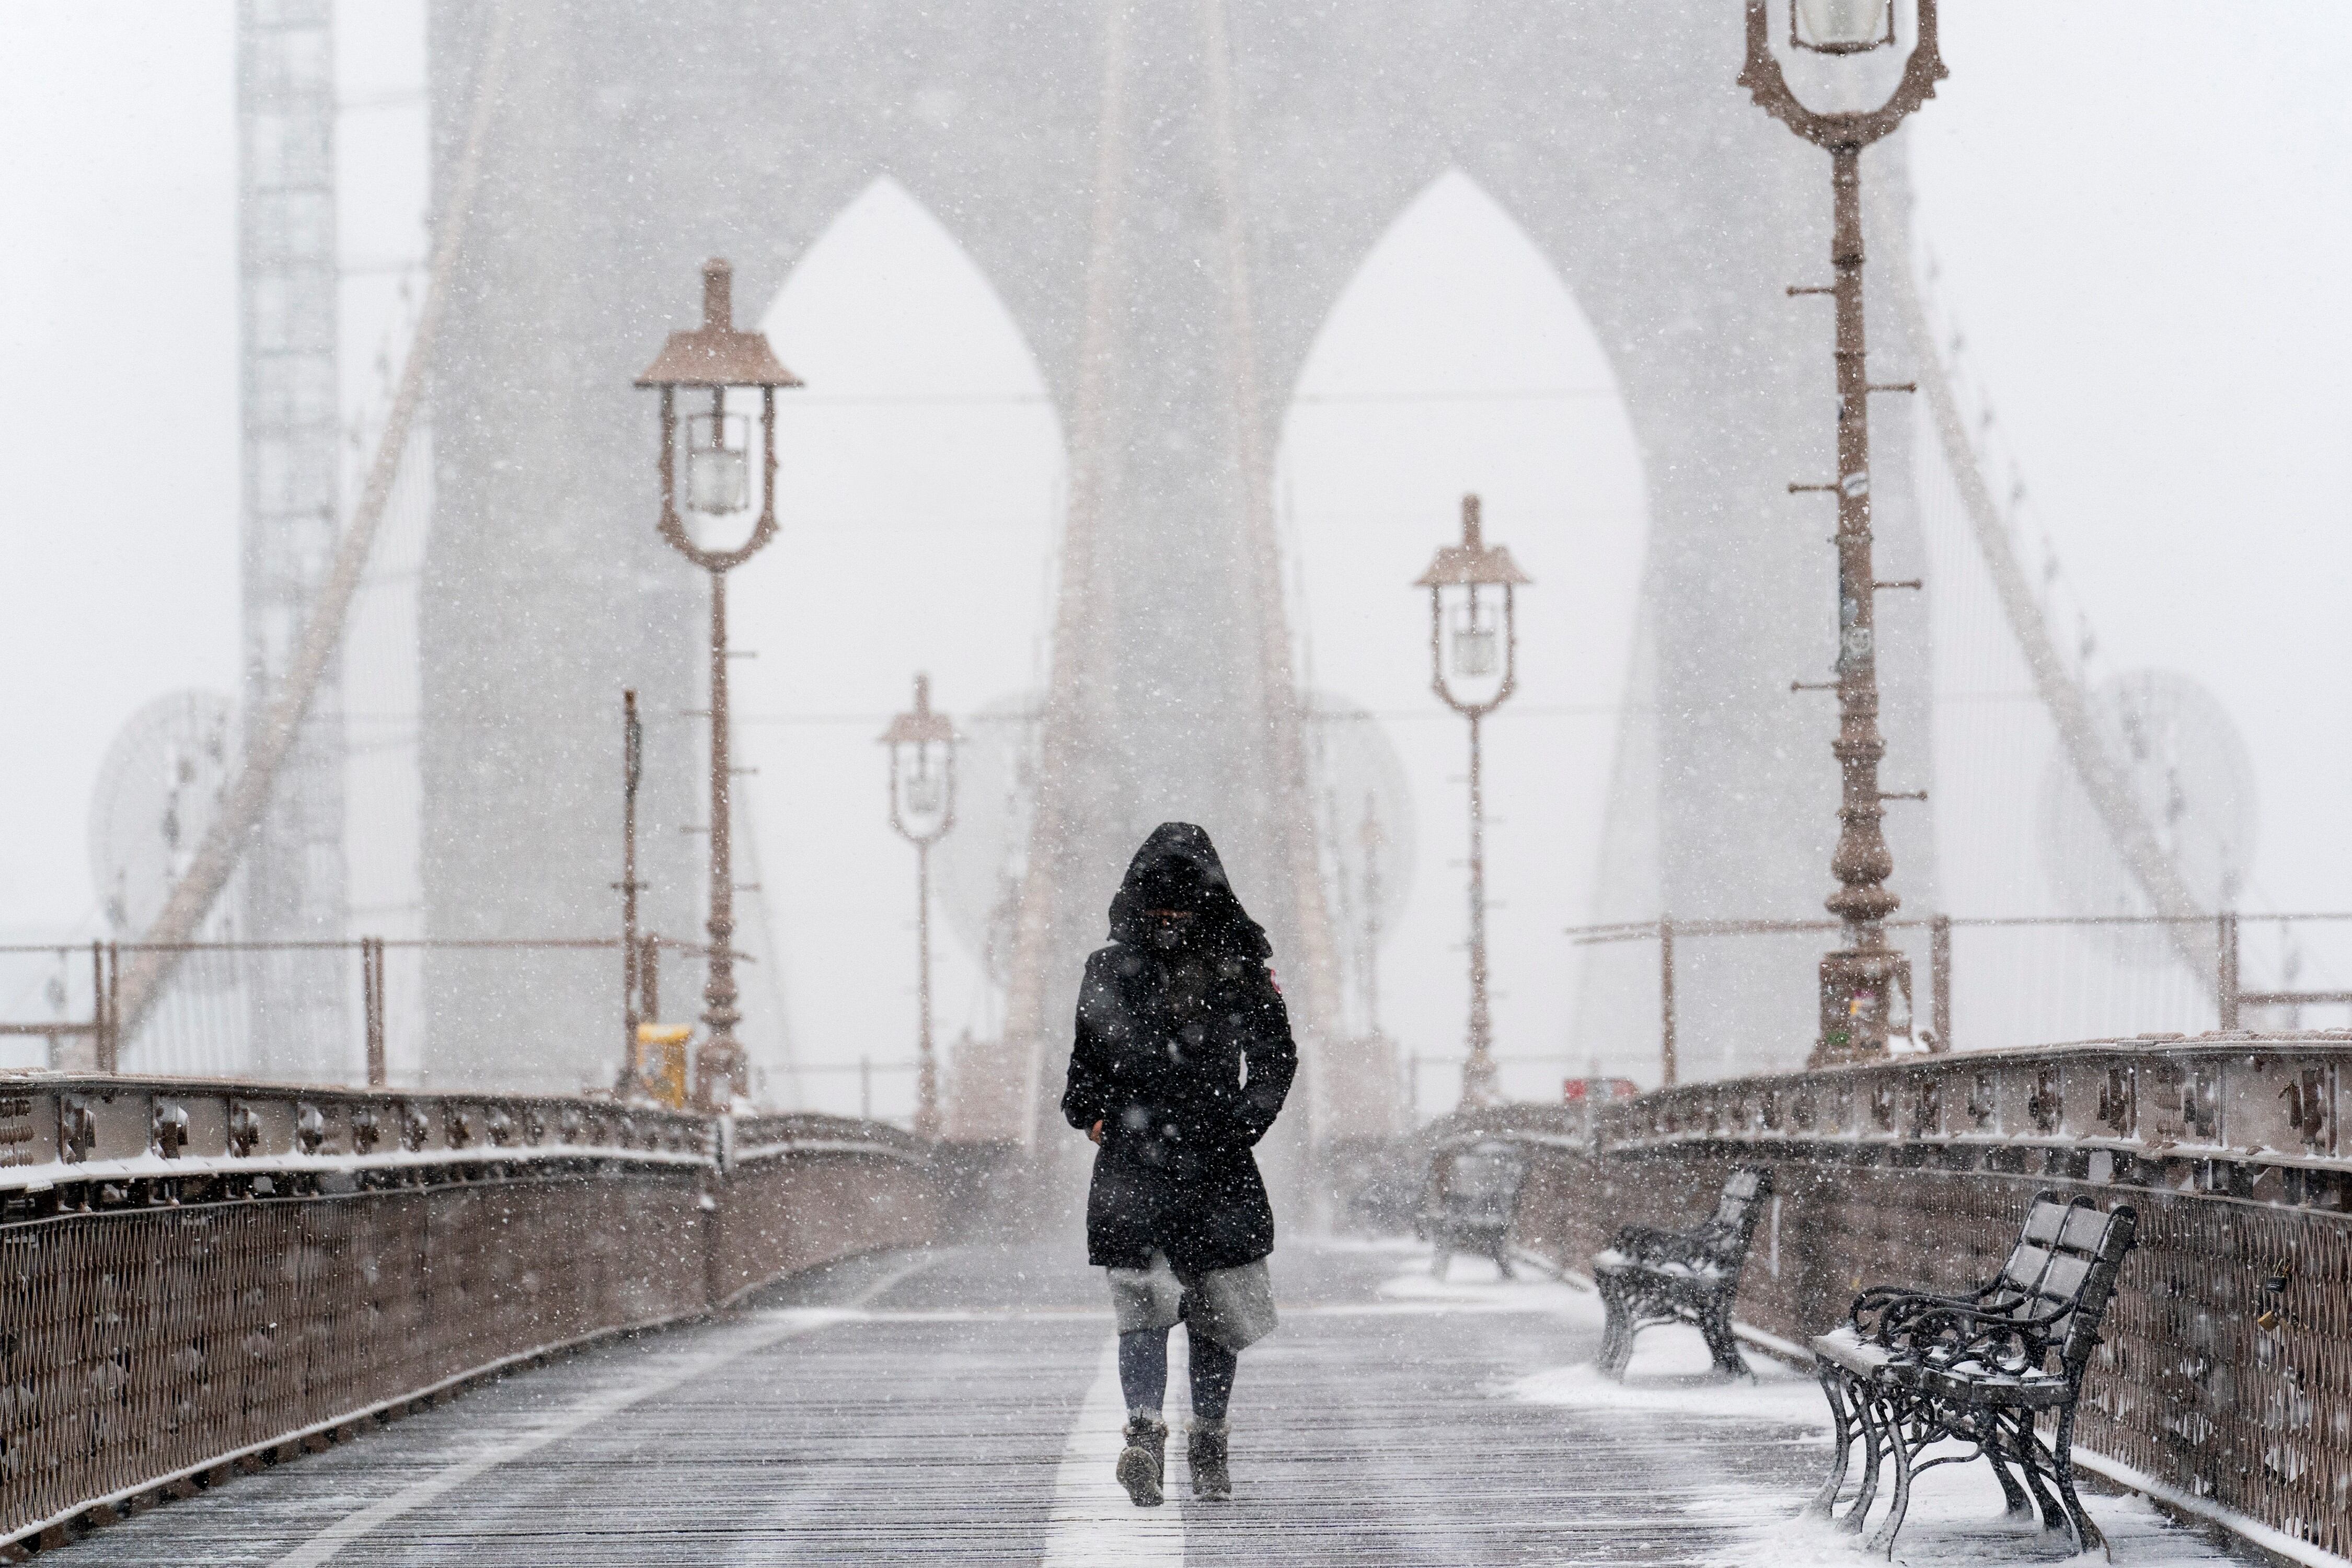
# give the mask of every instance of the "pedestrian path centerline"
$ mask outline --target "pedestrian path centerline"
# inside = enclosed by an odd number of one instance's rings
[[[1167,1500],[1159,1508],[1137,1508],[1113,1476],[1127,1414],[1117,1363],[1117,1339],[1108,1340],[1072,1430],[1058,1475],[1042,1568],[1098,1568],[1107,1563],[1181,1568],[1185,1560],[1184,1520],[1172,1474],[1168,1476]],[[1181,1435],[1171,1428],[1170,1447],[1181,1447]],[[1171,1384],[1176,1382],[1180,1368],[1171,1364]]]

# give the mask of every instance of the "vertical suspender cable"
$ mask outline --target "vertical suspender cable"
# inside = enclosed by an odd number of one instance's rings
[[[1125,0],[1103,6],[1103,67],[1097,132],[1094,205],[1071,452],[1071,479],[1062,545],[1049,679],[1043,718],[1037,793],[1021,889],[1003,1026],[1003,1046],[1018,1054],[1017,1106],[997,1104],[971,1060],[956,1062],[949,1126],[951,1136],[1015,1139],[1025,1152],[1035,1148],[1045,1083],[1046,962],[1059,906],[1060,857],[1069,818],[1067,763],[1085,725],[1087,676],[1108,668],[1112,610],[1095,582],[1099,522],[1117,476],[1109,415],[1110,382],[1118,370],[1120,253],[1128,181],[1127,89],[1130,23]]]
[[[1303,695],[1297,688],[1282,588],[1280,555],[1271,489],[1272,464],[1262,447],[1263,401],[1259,383],[1245,198],[1240,165],[1241,130],[1224,0],[1202,0],[1201,14],[1213,166],[1221,207],[1224,277],[1226,384],[1244,505],[1244,542],[1251,571],[1262,703],[1270,742],[1277,841],[1301,951],[1299,1019],[1307,1039],[1309,1138],[1319,1143],[1333,1134],[1325,1055],[1339,1022],[1339,964],[1325,894],[1303,730]],[[1394,1125],[1347,1128],[1347,1133],[1393,1132]],[[1382,1121],[1393,1119],[1395,1107],[1380,1107]],[[1364,1076],[1366,1081],[1388,1081],[1386,1072]]]
[[[1963,424],[1945,365],[1928,327],[1918,289],[1907,268],[1894,268],[1894,294],[1919,367],[1918,384],[1927,396],[1943,455],[1994,584],[2003,614],[2025,658],[2039,696],[2053,721],[2062,746],[2119,854],[2156,913],[2173,918],[2166,929],[2187,963],[2210,978],[2216,971],[2197,901],[2164,849],[2098,731],[2089,694],[2066,666],[2014,548]]]

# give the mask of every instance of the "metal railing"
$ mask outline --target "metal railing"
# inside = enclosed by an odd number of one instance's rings
[[[604,1336],[701,1315],[782,1274],[857,1251],[938,1240],[950,1178],[933,1147],[895,1128],[818,1115],[715,1118],[606,1100],[267,1087],[235,1081],[0,1073],[0,1554],[60,1543],[89,1524],[230,1479],[241,1468],[342,1440],[484,1375]]]
[[[1599,1134],[1613,1149],[1650,1148],[1687,1142],[1882,1143],[1899,1141],[2085,1151],[2105,1150],[2110,1157],[2095,1167],[2110,1173],[2135,1162],[2235,1161],[2284,1171],[2326,1168],[2352,1176],[2352,1141],[2343,1137],[2338,1099],[2352,1084],[2352,1030],[2313,1035],[2158,1035],[2126,1040],[1904,1058],[1850,1069],[1755,1076],[1661,1089],[1610,1109]]]
[[[2352,1241],[2352,1030],[2318,1034],[2171,1037],[1935,1056],[1678,1086],[1599,1108],[1510,1106],[1444,1119],[1425,1136],[1432,1150],[1496,1136],[1521,1142],[1529,1159],[1515,1239],[1566,1268],[1580,1269],[1628,1221],[1681,1226],[1708,1211],[1732,1167],[1771,1165],[1777,1194],[1747,1262],[1736,1313],[1751,1342],[1803,1363],[1808,1340],[1842,1321],[1858,1287],[1884,1281],[1938,1291],[1970,1289],[1996,1273],[2036,1192],[2053,1189],[2138,1209],[2141,1244],[2126,1264],[2079,1415],[2077,1463],[2277,1547],[2273,1532],[2340,1556],[2352,1551],[2343,1478],[2352,1474],[2352,1359],[2344,1350]]]
[[[855,1062],[818,1064],[797,1064],[792,1070],[796,1075],[857,1074],[859,1081],[859,1115],[862,1120],[874,1121],[874,1079],[877,1074],[910,1075],[919,1073],[922,1065],[919,1058],[893,1059],[877,1061],[869,1056],[862,1056]]]
[[[1406,1054],[1404,1071],[1406,1125],[1409,1130],[1422,1126],[1425,1121],[1421,1109],[1421,1086],[1423,1074],[1433,1069],[1460,1073],[1468,1058],[1465,1053],[1433,1054],[1414,1052]],[[1497,1067],[1547,1065],[1566,1068],[1579,1059],[1570,1051],[1528,1053],[1494,1053],[1487,1058]]]
[[[2195,949],[2206,956],[2201,985],[2221,1031],[2238,1030],[2248,1010],[2352,1005],[2352,989],[2247,989],[2242,983],[2242,931],[2249,923],[2286,928],[2299,923],[2352,921],[2352,912],[2326,911],[2249,914],[2226,911],[2213,916],[2179,917],[2153,915],[1990,917],[1938,915],[1887,921],[1887,930],[1923,932],[1927,938],[1928,988],[1927,1022],[1913,1036],[1931,1054],[1954,1050],[1957,1042],[1954,996],[1955,932],[2054,930],[2162,932],[2175,952]],[[1679,920],[1670,917],[1572,928],[1567,932],[1580,948],[1651,941],[1658,944],[1658,1011],[1661,1081],[1671,1088],[1680,1079],[1680,1030],[1676,1005],[1677,943],[1699,939],[1835,934],[1843,927],[1830,920]],[[2174,1018],[2182,1034],[2202,1020]],[[2210,931],[2210,942],[2197,940],[2200,928]]]
[[[40,1021],[0,1021],[0,1037],[46,1037],[49,1068],[110,1075],[122,1071],[128,1034],[120,992],[126,957],[165,949],[181,958],[201,955],[240,960],[294,957],[354,963],[362,1002],[361,1079],[370,1087],[384,1088],[390,1081],[387,1051],[389,1000],[385,960],[390,952],[502,952],[519,953],[620,952],[617,938],[407,939],[365,936],[340,941],[201,942],[161,943],[95,940],[88,943],[0,944],[0,956],[47,956],[63,963],[87,963],[88,1016]],[[709,952],[706,945],[649,934],[640,937],[642,952],[698,957]],[[615,1038],[619,1036],[622,983],[615,970]],[[152,1011],[145,1028],[162,1027]],[[751,954],[737,953],[738,963],[754,963]],[[87,1051],[70,1048],[87,1040]]]

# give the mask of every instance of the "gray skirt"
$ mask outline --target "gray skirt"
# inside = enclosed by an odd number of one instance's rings
[[[1155,1250],[1149,1269],[1107,1268],[1118,1333],[1166,1330],[1183,1320],[1190,1329],[1236,1352],[1271,1332],[1278,1324],[1266,1259],[1188,1279],[1180,1279],[1164,1255]]]

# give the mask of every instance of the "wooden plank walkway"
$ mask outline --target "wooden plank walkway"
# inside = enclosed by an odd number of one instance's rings
[[[1181,1460],[1171,1457],[1171,1507],[1134,1510],[1108,1479],[1120,1407],[1100,1279],[1061,1253],[981,1248],[857,1259],[768,1292],[726,1320],[602,1347],[502,1382],[340,1447],[151,1511],[53,1554],[66,1563],[245,1568],[439,1564],[502,1568],[647,1563],[1790,1564],[1863,1560],[1846,1542],[1791,1521],[1823,1463],[1819,1393],[1785,1373],[1732,1387],[1706,1384],[1696,1335],[1652,1334],[1622,1390],[1590,1375],[1600,1319],[1589,1295],[1550,1281],[1501,1284],[1483,1263],[1457,1263],[1458,1283],[1429,1282],[1423,1257],[1391,1246],[1288,1245],[1275,1262],[1285,1326],[1245,1355],[1234,1411],[1236,1500],[1222,1506],[1184,1501]],[[1901,1559],[1911,1563],[2054,1562],[2061,1548],[2001,1528],[1990,1479],[1953,1468],[1916,1510]],[[2120,1499],[2094,1500],[2124,1563],[2158,1568],[2231,1560],[2217,1547]],[[1183,1406],[1181,1349],[1170,1404]]]

